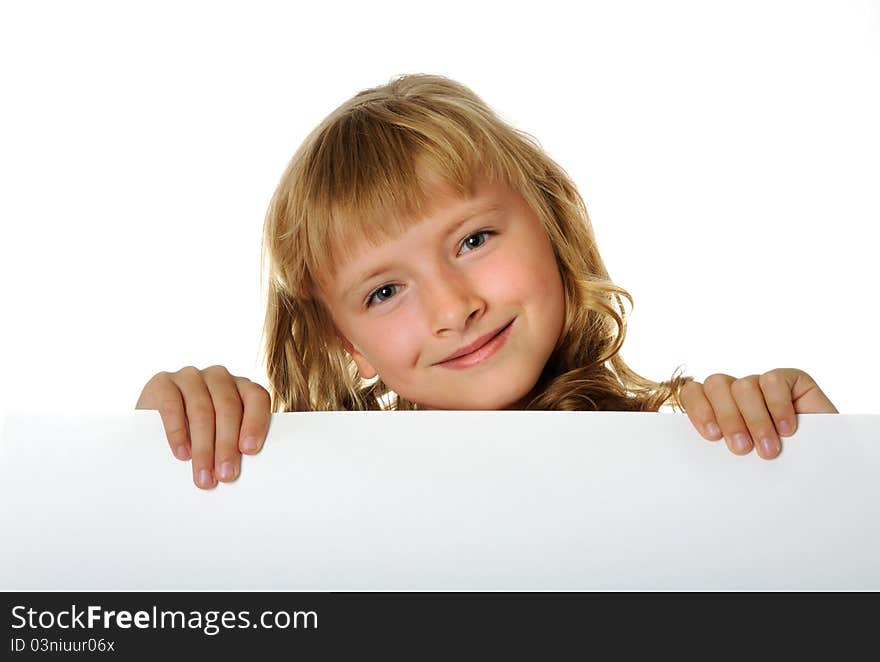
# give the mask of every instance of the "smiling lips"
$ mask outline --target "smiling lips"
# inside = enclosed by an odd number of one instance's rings
[[[482,362],[494,355],[504,344],[509,336],[513,321],[513,319],[502,328],[479,338],[473,343],[458,350],[436,365],[449,368],[467,368]]]

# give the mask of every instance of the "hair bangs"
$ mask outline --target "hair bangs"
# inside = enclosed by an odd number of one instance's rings
[[[412,104],[372,103],[356,107],[328,127],[315,147],[308,174],[312,184],[306,224],[308,269],[317,280],[335,276],[340,266],[351,259],[366,245],[374,247],[401,235],[431,212],[435,187],[444,185],[463,198],[472,196],[476,177],[480,175],[495,179],[508,170],[496,150],[484,148],[490,141],[476,138],[468,132],[467,125],[454,122],[444,115],[431,116],[428,110]]]

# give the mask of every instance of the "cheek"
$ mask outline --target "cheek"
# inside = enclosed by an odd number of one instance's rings
[[[558,267],[551,247],[542,245],[542,251],[522,251],[518,268],[510,271],[510,293],[524,303],[528,304],[534,315],[531,322],[540,332],[544,342],[550,345],[556,342],[564,324],[565,308],[564,291]]]
[[[503,297],[523,301],[528,300],[530,303],[549,308],[554,306],[561,290],[559,272],[550,248],[543,249],[537,253],[528,247],[511,253],[506,258],[487,269],[483,282]]]
[[[361,346],[364,354],[373,366],[381,375],[394,373],[411,366],[418,360],[419,346],[419,321],[411,306],[401,306],[387,315],[375,318],[363,325],[363,342]]]

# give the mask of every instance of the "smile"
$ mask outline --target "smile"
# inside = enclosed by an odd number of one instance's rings
[[[462,369],[471,367],[481,363],[487,360],[497,353],[499,349],[503,346],[510,335],[514,319],[512,320],[495,335],[484,344],[472,351],[464,355],[435,364],[441,367],[456,369]]]

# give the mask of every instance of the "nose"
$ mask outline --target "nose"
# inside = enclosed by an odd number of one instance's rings
[[[486,306],[486,301],[477,291],[470,279],[458,269],[450,267],[436,269],[430,274],[424,287],[425,299],[424,305],[428,313],[433,333],[439,335],[445,332],[463,332],[484,313]]]

